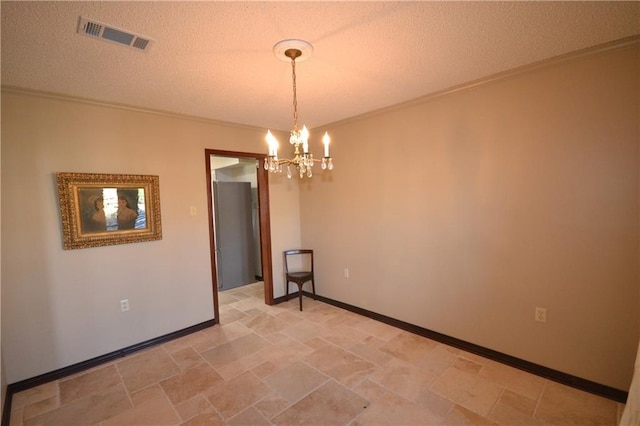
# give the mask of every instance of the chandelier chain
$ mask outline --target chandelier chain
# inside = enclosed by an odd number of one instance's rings
[[[296,78],[295,61],[295,57],[291,57],[292,66],[292,70],[293,92],[293,105],[294,131],[297,132],[298,130],[298,120],[297,101]]]

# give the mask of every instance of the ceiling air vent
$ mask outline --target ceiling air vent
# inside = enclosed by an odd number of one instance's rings
[[[151,47],[153,40],[148,37],[136,34],[126,30],[120,29],[111,25],[103,23],[84,17],[80,17],[78,28],[78,33],[83,35],[102,40],[126,46],[142,51],[146,51]]]

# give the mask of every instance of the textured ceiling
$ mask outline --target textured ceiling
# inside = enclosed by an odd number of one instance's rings
[[[300,122],[312,127],[327,124],[400,103],[569,52],[640,34],[640,2],[220,2],[2,2],[1,84],[248,125],[288,130],[292,123],[291,66],[275,58],[271,49],[276,42],[289,38],[305,39],[315,47],[310,59],[297,65]],[[150,37],[156,41],[147,53],[82,36],[76,32],[80,15]]]

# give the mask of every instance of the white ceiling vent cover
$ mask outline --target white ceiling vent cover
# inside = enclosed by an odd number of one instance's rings
[[[78,28],[77,32],[82,35],[130,47],[142,51],[147,51],[154,42],[151,38],[133,33],[119,28],[84,17],[80,17]]]

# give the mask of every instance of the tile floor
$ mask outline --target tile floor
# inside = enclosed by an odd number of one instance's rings
[[[297,299],[270,308],[263,303],[262,282],[220,293],[222,324],[132,355],[79,374],[18,393],[13,398],[11,425],[102,425],[279,425],[302,424],[347,425],[615,425],[623,407],[618,403],[570,388],[305,297],[303,312],[299,312]]]

